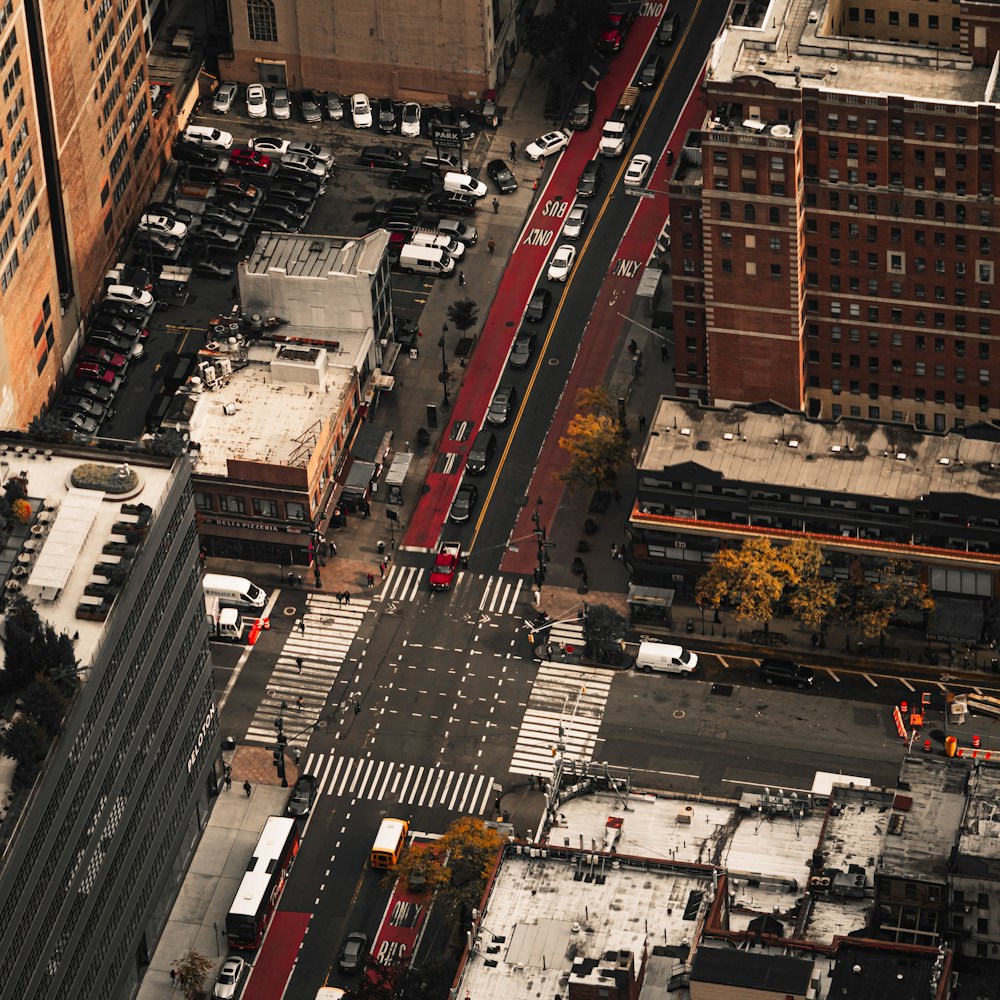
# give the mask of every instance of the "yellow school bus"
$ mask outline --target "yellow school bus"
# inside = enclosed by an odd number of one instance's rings
[[[390,869],[395,867],[404,848],[409,828],[408,821],[399,819],[387,818],[382,820],[380,827],[371,850],[371,866],[376,869]]]

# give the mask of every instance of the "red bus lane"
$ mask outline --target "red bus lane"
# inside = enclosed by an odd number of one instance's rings
[[[651,3],[629,33],[623,51],[609,61],[607,72],[596,88],[597,108],[590,130],[572,133],[573,138],[555,164],[546,182],[540,179],[538,197],[505,270],[459,393],[454,400],[421,494],[404,535],[403,547],[428,551],[435,547],[460,478],[465,457],[497,386],[529,298],[541,274],[573,198],[576,183],[584,164],[595,156],[603,121],[611,116],[624,89],[632,83],[641,58],[651,39],[665,5]],[[518,159],[517,174],[537,170],[539,178],[544,170],[543,163],[531,164]]]
[[[278,911],[274,916],[261,947],[255,959],[249,980],[242,996],[242,1000],[280,1000],[293,969],[311,914],[294,912]]]
[[[608,370],[631,308],[643,269],[652,252],[654,242],[669,214],[669,203],[665,192],[672,168],[661,154],[646,188],[656,194],[654,198],[640,201],[612,262],[583,335],[579,352],[541,450],[527,495],[541,498],[540,514],[546,522],[546,530],[551,528],[566,489],[556,478],[568,465],[568,454],[557,444],[576,411],[576,393],[581,388],[606,384]],[[687,132],[702,123],[707,107],[698,77],[667,145],[676,155]],[[538,563],[534,546],[524,546],[518,551],[507,550],[500,564],[503,572],[530,574]],[[531,536],[535,528],[532,518],[537,506],[531,503],[521,510],[512,533],[514,538]]]
[[[429,909],[431,893],[414,893],[403,880],[398,880],[385,911],[371,951],[373,961],[383,966],[412,961],[422,934]]]

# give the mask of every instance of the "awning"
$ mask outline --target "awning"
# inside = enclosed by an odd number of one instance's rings
[[[265,542],[278,545],[307,546],[310,540],[309,531],[295,532],[290,532],[278,530],[266,530],[263,525],[259,528],[243,526],[237,526],[203,522],[199,530],[204,534],[257,542]]]
[[[373,376],[372,383],[375,388],[380,391],[392,391],[394,388],[394,377],[383,373],[380,369],[376,369]]]

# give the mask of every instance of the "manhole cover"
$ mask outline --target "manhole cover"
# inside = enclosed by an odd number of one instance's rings
[[[727,684],[712,684],[711,693],[715,695],[727,697],[732,695],[733,691],[733,685]]]
[[[285,616],[295,616],[299,613],[295,606],[286,606],[281,613]]]
[[[682,710],[675,710],[672,714],[675,719],[683,719],[686,713]]]

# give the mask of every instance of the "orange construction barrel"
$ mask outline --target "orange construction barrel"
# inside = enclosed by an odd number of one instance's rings
[[[957,746],[957,738],[951,736],[945,737],[945,748],[947,757],[955,757]]]
[[[923,744],[923,748],[925,752],[930,752],[932,747],[932,743],[930,739],[926,739]]]
[[[981,745],[981,740],[979,735],[972,735],[972,747],[975,749],[979,749]]]

